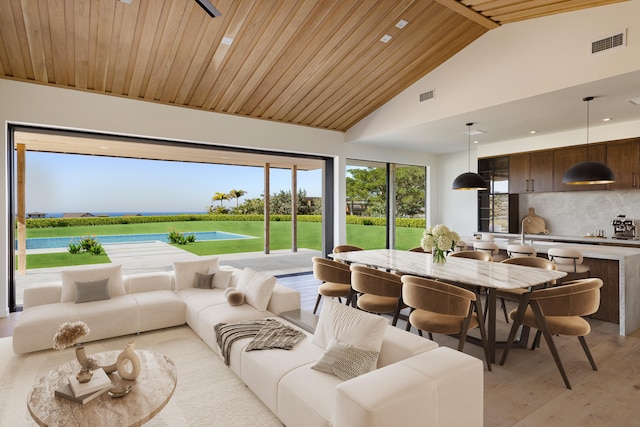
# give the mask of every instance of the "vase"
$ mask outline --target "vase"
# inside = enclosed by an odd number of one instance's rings
[[[131,341],[118,356],[116,363],[118,373],[121,378],[127,380],[135,380],[140,373],[140,360],[135,351],[135,343]],[[126,369],[130,366],[130,370]]]
[[[81,367],[85,367],[87,358],[88,360],[84,346],[80,345],[75,347],[76,357],[81,366]],[[110,365],[100,366],[96,364],[90,367],[93,369],[102,368],[105,372],[105,373],[109,374],[116,371],[116,362]]]
[[[439,249],[437,248],[433,248],[432,253],[432,262],[438,264],[442,264],[446,263],[446,258],[444,250]]]

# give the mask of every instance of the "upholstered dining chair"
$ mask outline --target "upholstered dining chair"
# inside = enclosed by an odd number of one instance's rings
[[[488,344],[483,320],[481,307],[475,293],[457,286],[443,282],[425,278],[408,275],[404,275],[401,279],[403,284],[402,293],[404,303],[412,308],[407,325],[407,331],[412,326],[418,329],[421,336],[423,330],[428,332],[429,339],[433,339],[433,333],[446,334],[459,334],[458,351],[463,350],[468,330],[479,327],[488,370],[491,371],[491,365]]]
[[[587,316],[593,314],[599,309],[600,301],[600,289],[603,285],[602,279],[597,278],[575,280],[556,287],[532,291],[526,310],[514,310],[510,312],[510,317],[514,320],[515,326],[522,324],[538,330],[532,346],[532,351],[539,343],[541,334],[543,335],[567,388],[572,389],[562,364],[552,335],[560,335],[577,336],[593,370],[597,372],[597,367],[585,339],[590,332],[590,324],[581,316]],[[515,328],[513,326],[500,363],[504,365],[515,335]]]
[[[348,245],[344,244],[346,245],[339,245],[334,247],[333,250],[334,253],[357,251],[363,250],[363,248],[358,246],[352,245]]]
[[[548,258],[556,263],[558,270],[573,273],[575,279],[577,279],[579,274],[589,273],[590,269],[588,265],[583,264],[583,257],[581,252],[575,249],[556,246],[554,246],[548,249]]]
[[[319,257],[312,257],[313,269],[313,274],[316,279],[322,282],[318,289],[318,294],[313,313],[316,313],[322,297],[337,297],[340,303],[343,296],[347,301],[348,306],[350,302],[349,300],[351,293],[351,272],[349,266],[343,263]]]
[[[508,258],[500,262],[507,264],[512,264],[537,268],[543,268],[549,270],[557,270],[556,264],[548,259],[534,256],[524,256],[522,257],[518,257]],[[502,289],[493,291],[496,293],[496,298],[500,298],[502,308],[505,318],[506,323],[509,323],[509,317],[506,308],[505,300],[517,301],[519,302],[524,293],[529,291],[526,289]],[[555,286],[555,281],[547,285],[549,286]]]
[[[507,247],[507,255],[509,258],[524,257],[534,257],[538,254],[536,250],[532,245],[514,244],[508,244]]]
[[[392,326],[396,325],[401,311],[405,306],[402,299],[402,285],[401,276],[391,273],[357,264],[351,264],[351,284],[353,291],[358,293],[358,297],[356,301],[357,308],[369,312],[379,314],[385,313],[393,315]]]
[[[430,251],[428,251],[424,250],[421,246],[417,246],[417,247],[410,248],[409,251],[410,252],[426,253],[430,253]]]
[[[493,261],[493,258],[490,252],[468,250],[463,251],[452,252],[447,256],[452,257],[459,257],[463,258],[474,259],[484,261]]]
[[[506,256],[500,253],[499,248],[496,243],[488,241],[477,241],[473,243],[473,249],[476,251],[487,252],[491,254],[493,261],[500,261],[506,258]]]

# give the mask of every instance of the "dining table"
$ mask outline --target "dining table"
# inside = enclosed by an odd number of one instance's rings
[[[361,264],[394,272],[398,274],[405,274],[439,280],[466,288],[470,287],[478,291],[485,289],[488,295],[487,304],[488,309],[487,318],[487,336],[491,361],[495,363],[496,337],[496,290],[523,289],[530,291],[543,287],[566,276],[566,272],[504,263],[478,260],[459,257],[446,257],[446,263],[437,263],[433,261],[432,254],[391,249],[372,249],[328,254],[334,260],[352,264]],[[481,312],[478,318],[482,318]]]

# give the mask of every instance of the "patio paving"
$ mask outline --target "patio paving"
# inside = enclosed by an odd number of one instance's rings
[[[196,259],[198,256],[164,242],[158,241],[154,242],[118,244],[106,244],[102,246],[113,264],[121,264],[123,274],[129,274],[173,270],[172,262],[192,259]],[[271,251],[270,255],[262,252],[255,252],[235,254],[224,254],[218,255],[221,264],[241,268],[250,267],[258,271],[273,275],[285,275],[312,271],[312,256],[322,256],[320,251],[305,249],[299,249],[297,253],[286,250]],[[33,284],[60,281],[60,271],[66,269],[79,268],[75,267],[62,267],[27,270],[27,275],[15,275],[16,287],[16,299],[18,304],[22,304],[22,291],[25,287]]]

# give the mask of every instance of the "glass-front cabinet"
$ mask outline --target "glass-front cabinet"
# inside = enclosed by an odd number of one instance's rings
[[[478,159],[478,172],[486,181],[489,185],[489,189],[478,191],[478,231],[500,233],[518,232],[518,194],[509,194],[509,156],[501,157]]]

